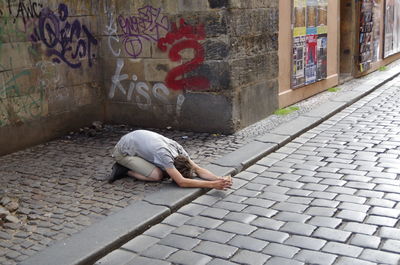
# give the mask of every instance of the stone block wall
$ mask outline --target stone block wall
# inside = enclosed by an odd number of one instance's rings
[[[102,119],[103,115],[102,105],[104,101],[100,75],[101,69],[98,63],[99,49],[99,40],[97,12],[93,12],[91,1],[67,0],[63,1],[17,0],[0,0],[0,155],[37,143],[45,141],[87,124],[96,119]]]
[[[278,71],[277,46],[278,36],[278,0],[250,0],[246,1],[232,0],[189,0],[137,1],[127,0],[124,7],[111,6],[105,10],[106,21],[102,21],[105,35],[101,41],[101,59],[105,69],[103,82],[108,93],[106,104],[106,121],[119,123],[124,122],[153,127],[170,127],[200,131],[231,133],[265,117],[278,107],[278,85],[277,81]]]
[[[278,18],[278,0],[61,0],[0,0],[0,155],[37,143],[45,141],[98,120],[113,123],[125,123],[145,127],[168,127],[198,131],[231,133],[265,117],[277,108],[278,72],[277,50]]]

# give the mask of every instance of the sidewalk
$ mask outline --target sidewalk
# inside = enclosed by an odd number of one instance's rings
[[[108,155],[112,147],[121,135],[130,130],[129,128],[110,128],[97,137],[91,138],[80,137],[55,141],[0,158],[0,176],[3,183],[7,183],[5,193],[19,197],[22,206],[19,214],[27,218],[19,216],[25,225],[8,226],[0,235],[1,251],[5,254],[1,263],[10,264],[27,259],[23,264],[54,264],[54,260],[61,264],[82,264],[88,261],[93,261],[139,234],[151,225],[156,223],[205,191],[194,189],[177,189],[169,183],[155,184],[141,183],[130,180],[124,180],[112,185],[93,179],[104,177],[107,173],[112,162]],[[169,131],[158,131],[182,143],[194,159],[204,165],[208,162],[213,162],[208,168],[220,174],[231,173],[235,174],[316,124],[326,117],[356,100],[399,73],[400,67],[394,66],[387,71],[375,73],[363,79],[354,80],[342,86],[342,91],[335,95],[327,93],[319,97],[335,96],[334,98],[320,101],[320,105],[308,104],[314,109],[309,108],[306,101],[300,111],[277,121],[275,116],[231,136],[219,136]],[[241,146],[240,151],[229,153]],[[68,238],[54,244],[53,241]],[[45,249],[34,257],[35,252]],[[268,131],[273,134],[265,135]]]
[[[96,265],[151,264],[163,265],[176,264],[250,264],[254,265],[311,264],[335,265],[350,264],[399,264],[400,260],[400,177],[400,111],[400,79],[399,77],[364,98],[266,156],[235,176],[235,182],[231,190],[224,192],[213,190],[189,203],[167,217],[159,224],[152,227],[95,263]],[[286,132],[280,128],[274,129],[281,137]],[[158,205],[163,205],[159,199]],[[309,117],[314,117],[312,112]]]

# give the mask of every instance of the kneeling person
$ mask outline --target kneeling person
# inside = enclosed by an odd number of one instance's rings
[[[123,136],[116,145],[114,149],[113,156],[117,162],[113,165],[113,170],[109,180],[109,184],[125,176],[126,174],[137,179],[147,181],[158,181],[162,179],[165,171],[180,187],[192,187],[205,188],[226,189],[232,186],[232,181],[229,176],[223,177],[218,177],[206,169],[202,168],[192,161],[187,153],[180,144],[173,140],[151,131],[145,130],[136,130]],[[192,179],[195,174],[204,180]]]

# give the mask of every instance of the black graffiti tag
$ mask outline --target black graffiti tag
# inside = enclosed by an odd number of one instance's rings
[[[31,36],[31,40],[34,42],[42,42],[47,48],[47,55],[53,57],[53,62],[58,63],[64,62],[69,66],[73,68],[77,68],[81,67],[81,59],[87,57],[89,66],[92,67],[92,59],[95,58],[95,53],[92,54],[92,45],[97,45],[98,42],[86,26],[81,24],[79,20],[75,19],[71,23],[67,21],[68,15],[68,7],[64,4],[59,4],[57,16],[50,8],[43,8],[40,13],[39,22],[37,27],[35,27],[34,32]]]

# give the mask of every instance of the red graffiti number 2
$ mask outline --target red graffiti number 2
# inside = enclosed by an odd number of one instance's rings
[[[204,47],[197,41],[205,39],[205,34],[204,25],[196,26],[187,25],[183,19],[181,19],[179,29],[176,24],[172,24],[172,30],[163,38],[158,41],[158,47],[163,51],[167,51],[167,44],[172,45],[169,52],[169,58],[173,61],[177,61],[181,60],[181,56],[179,52],[185,49],[192,49],[195,51],[194,58],[190,61],[176,67],[168,72],[166,79],[166,86],[174,90],[192,89],[201,90],[207,89],[211,86],[209,80],[203,76],[194,76],[177,79],[187,73],[192,71],[199,67],[204,61]]]

